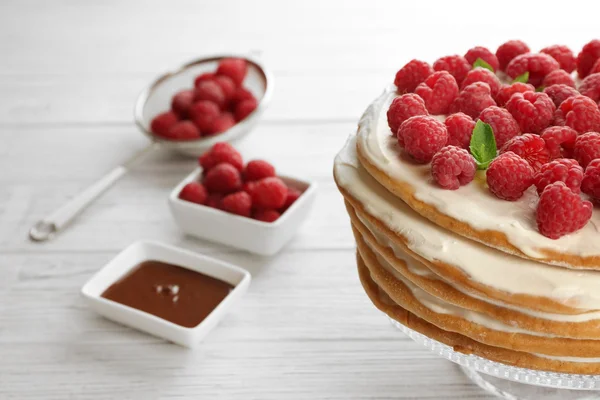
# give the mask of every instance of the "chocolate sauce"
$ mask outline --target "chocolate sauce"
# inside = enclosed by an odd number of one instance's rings
[[[151,314],[182,326],[191,328],[196,326],[204,320],[224,299],[233,288],[231,284],[195,271],[159,261],[146,261],[133,268],[131,272],[113,284],[103,292],[102,297]]]

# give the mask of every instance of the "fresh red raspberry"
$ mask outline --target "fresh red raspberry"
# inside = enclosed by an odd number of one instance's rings
[[[578,136],[575,142],[573,153],[574,158],[576,159],[583,168],[586,168],[591,161],[597,158],[600,158],[600,133],[596,132],[589,132]]]
[[[580,52],[577,57],[577,70],[578,74],[581,79],[585,78],[589,73],[598,59],[600,59],[600,40],[594,39],[585,45]]]
[[[392,102],[387,112],[387,120],[393,136],[396,136],[399,127],[405,120],[413,116],[420,115],[429,115],[423,99],[419,95],[412,93],[408,93],[395,98]]]
[[[278,211],[274,210],[258,210],[253,214],[253,218],[256,220],[264,222],[271,223],[275,221],[280,217],[280,213]]]
[[[285,202],[281,209],[279,210],[280,212],[281,213],[285,212],[296,200],[300,197],[302,193],[298,190],[294,188],[288,186],[288,191]]]
[[[234,166],[240,172],[243,170],[244,166],[242,155],[230,144],[226,142],[220,142],[213,145],[211,149],[200,157],[199,158],[199,163],[205,173],[218,164],[223,163],[227,163]]]
[[[242,190],[249,194],[251,194],[253,189],[255,185],[255,182],[251,181],[249,182],[245,182],[242,187]]]
[[[469,71],[466,76],[461,85],[461,90],[467,86],[475,82],[483,82],[487,83],[490,87],[492,95],[495,96],[502,86],[501,82],[498,78],[493,72],[489,70],[484,68],[479,67]]]
[[[433,179],[444,189],[454,190],[458,189],[461,185],[466,185],[472,181],[476,172],[477,167],[474,159],[467,150],[454,146],[445,146],[434,155],[432,160],[431,171]]]
[[[227,212],[245,217],[250,217],[252,208],[252,201],[251,197],[248,193],[241,191],[235,193],[227,195],[221,200],[220,209]]]
[[[212,135],[213,134],[223,133],[232,127],[236,124],[236,122],[232,114],[228,112],[225,112],[213,120],[209,129],[207,133]]]
[[[581,185],[581,190],[590,196],[597,202],[600,198],[600,159],[595,159],[590,162],[586,168]]]
[[[592,68],[589,73],[590,74],[600,73],[600,59],[598,59],[594,64]]]
[[[222,90],[225,97],[226,101],[230,100],[235,93],[237,89],[236,85],[232,79],[227,76],[223,75],[215,76],[214,82],[218,84]]]
[[[579,95],[570,97],[563,101],[558,108],[554,116],[554,125],[563,126],[568,126],[574,129],[579,133],[583,133],[591,131],[600,131],[600,111],[597,104],[587,96]]]
[[[253,99],[248,99],[238,103],[235,107],[234,114],[235,120],[239,122],[244,119],[254,111],[257,107],[257,103],[256,99],[252,98]]]
[[[522,132],[539,133],[551,123],[554,115],[555,105],[547,94],[539,92],[525,92],[523,93],[515,93],[505,105],[506,109],[510,112],[519,125]]]
[[[591,74],[586,77],[581,83],[579,87],[579,92],[583,95],[591,98],[594,102],[598,103],[600,100],[600,73],[594,73],[596,74]]]
[[[445,125],[434,117],[428,116],[414,116],[403,122],[398,131],[398,140],[403,142],[406,152],[416,161],[420,163],[426,163],[430,161],[435,153],[447,144],[448,134]]]
[[[171,106],[172,110],[179,116],[183,118],[187,117],[188,111],[193,104],[194,96],[194,90],[183,90],[174,95],[172,99]]]
[[[210,101],[216,104],[222,109],[226,102],[225,94],[219,85],[214,81],[201,81],[198,85],[195,90],[195,94],[194,101],[200,101],[205,100]]]
[[[578,133],[573,129],[567,126],[552,126],[547,128],[542,132],[541,137],[546,142],[546,146],[552,159],[559,158],[571,158],[572,153]]]
[[[546,187],[540,197],[537,208],[536,219],[539,232],[543,235],[552,239],[557,239],[567,234],[575,232],[584,227],[590,219],[592,215],[592,203],[581,199],[580,195],[575,193],[562,182],[556,182]]]
[[[469,116],[460,112],[458,113],[452,114],[447,117],[444,122],[448,133],[448,140],[447,144],[450,145],[465,149],[469,148],[472,133],[475,126],[475,121]]]
[[[429,76],[423,83],[419,84],[414,92],[424,100],[427,110],[434,115],[447,113],[450,105],[458,95],[458,86],[453,76],[448,71],[438,71]]]
[[[490,87],[487,83],[481,82],[476,82],[469,85],[462,90],[450,107],[450,113],[462,112],[475,119],[477,119],[481,111],[491,106],[495,106],[496,103],[492,96]]]
[[[558,69],[551,72],[545,77],[543,81],[542,86],[549,87],[553,85],[562,84],[575,88],[575,83],[571,75],[562,69]]]
[[[498,156],[491,162],[486,173],[489,190],[496,196],[501,199],[512,201],[519,199],[528,188],[532,185],[534,172],[528,162],[514,153],[509,151]]]
[[[205,205],[208,207],[216,209],[220,209],[221,205],[221,201],[223,197],[223,195],[218,193],[209,193]]]
[[[189,117],[199,129],[201,133],[206,133],[211,129],[212,121],[220,115],[220,110],[218,105],[212,102],[204,100],[205,101],[199,101],[195,103],[190,107],[189,112]]]
[[[206,190],[202,184],[198,182],[190,182],[184,186],[179,194],[180,199],[202,205],[206,203],[208,195]]]
[[[173,140],[192,140],[200,138],[200,132],[193,122],[187,120],[183,121],[178,122],[170,128],[166,137]]]
[[[563,182],[575,193],[579,193],[583,177],[583,170],[576,160],[570,159],[560,158],[543,165],[539,171],[534,175],[534,184],[536,187],[539,195],[541,195],[546,186],[555,182]]]
[[[238,191],[242,186],[242,180],[240,172],[233,165],[226,163],[221,163],[208,170],[204,178],[203,184],[210,193],[219,193],[226,194]]]
[[[246,60],[239,58],[225,58],[220,61],[216,71],[216,75],[224,75],[232,79],[236,86],[240,86],[244,80],[247,72],[248,67]]]
[[[242,87],[239,87],[230,99],[231,104],[234,106],[246,100],[250,100],[251,99],[256,101],[256,100],[253,94],[248,90]]]
[[[562,84],[557,84],[559,85],[554,85],[544,88],[543,92],[547,94],[551,99],[557,108],[558,108],[563,101],[570,97],[575,96],[580,94],[575,88]]]
[[[257,181],[251,190],[251,196],[255,209],[280,209],[285,203],[287,196],[288,189],[284,182],[280,178],[274,177],[269,177]]]
[[[544,53],[549,55],[556,60],[559,64],[561,69],[565,71],[569,74],[575,70],[576,66],[576,60],[575,56],[571,50],[567,46],[561,45],[553,45],[540,50],[540,53]]]
[[[507,103],[510,98],[514,93],[535,92],[535,87],[529,84],[520,82],[516,82],[509,85],[504,85],[498,92],[495,99],[498,105],[499,106],[503,106]]]
[[[492,106],[485,109],[480,113],[479,118],[482,121],[490,125],[493,131],[496,142],[498,148],[501,148],[507,141],[521,133],[518,123],[506,109],[495,106]]]
[[[203,73],[197,76],[194,81],[194,86],[196,87],[198,86],[200,82],[207,81],[212,81],[216,76],[216,74],[211,72],[205,72],[207,73]]]
[[[415,88],[421,83],[425,81],[426,78],[434,72],[432,68],[428,63],[419,60],[413,59],[403,67],[396,73],[394,83],[397,87],[398,93],[409,93],[414,92]]]
[[[506,68],[506,73],[513,79],[529,71],[529,78],[528,82],[536,87],[541,85],[546,75],[555,70],[560,68],[559,63],[553,58],[547,54],[533,53],[526,53],[516,57],[510,62]]]
[[[153,118],[150,126],[150,130],[155,134],[160,136],[167,137],[170,129],[173,126],[178,122],[178,117],[174,112],[171,111],[160,114]]]
[[[528,162],[534,171],[538,171],[542,166],[550,161],[550,155],[545,142],[539,135],[528,133],[522,135],[513,137],[502,147],[500,153],[512,152]]]
[[[268,177],[272,177],[276,176],[276,172],[274,167],[266,161],[262,160],[251,160],[246,166],[243,172],[243,176],[246,181],[256,181]]]
[[[464,57],[468,61],[470,65],[473,65],[478,58],[482,59],[484,61],[492,67],[494,71],[498,71],[499,67],[499,63],[498,59],[495,54],[488,49],[484,47],[480,46],[475,47],[468,50]]]
[[[465,58],[459,55],[452,55],[448,56],[442,57],[435,61],[432,68],[436,71],[448,71],[456,80],[456,82],[460,84],[465,78],[468,72],[471,70],[472,66]]]
[[[529,47],[523,42],[519,40],[511,40],[499,46],[496,52],[496,56],[499,62],[499,66],[500,70],[504,71],[509,63],[516,57],[522,54],[529,53],[530,51]]]

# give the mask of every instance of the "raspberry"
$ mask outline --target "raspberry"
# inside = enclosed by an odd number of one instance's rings
[[[212,81],[201,81],[198,85],[195,90],[195,94],[194,101],[200,101],[205,100],[210,101],[216,104],[221,108],[225,105],[225,95],[222,89],[216,82]]]
[[[188,111],[192,105],[194,98],[194,90],[183,90],[174,95],[172,99],[171,105],[172,111],[182,118],[184,118],[188,115]]]
[[[184,186],[179,194],[180,199],[198,204],[205,204],[208,196],[206,190],[202,184],[198,182],[190,182]]]
[[[241,191],[235,193],[227,195],[221,200],[220,209],[227,212],[238,215],[246,217],[250,217],[251,213],[252,205],[252,201],[251,197],[248,193]]]
[[[226,194],[234,192],[238,190],[242,187],[242,181],[240,173],[233,165],[226,163],[219,163],[208,171],[205,176],[203,183],[208,191],[212,193],[219,193]]]
[[[236,124],[233,114],[226,112],[216,118],[212,121],[211,126],[208,131],[208,134],[216,134],[225,132]]]
[[[580,52],[577,57],[577,70],[578,74],[581,79],[585,78],[589,73],[598,59],[600,59],[600,40],[594,39],[585,45]]]
[[[578,136],[575,142],[573,153],[574,158],[577,160],[582,167],[586,168],[591,161],[597,158],[600,158],[600,133],[596,132],[589,132]]]
[[[227,163],[234,166],[240,172],[243,170],[244,166],[243,160],[241,154],[230,144],[226,142],[220,142],[213,145],[211,149],[199,158],[199,163],[205,173],[211,169],[216,165],[222,163]]]
[[[454,146],[445,146],[433,156],[431,168],[432,177],[442,188],[452,190],[458,189],[461,185],[465,185],[469,183],[473,180],[475,173],[477,169],[475,161],[467,150]]]
[[[276,221],[280,216],[280,212],[273,210],[258,210],[254,213],[253,217],[256,221],[257,220],[269,223]]]
[[[551,98],[556,107],[559,107],[562,102],[568,98],[574,96],[579,95],[579,93],[576,89],[566,85],[562,84],[554,85],[545,88],[543,91],[545,93]]]
[[[464,57],[468,61],[470,65],[473,65],[478,58],[482,59],[484,61],[490,65],[494,70],[494,71],[498,71],[499,66],[499,62],[497,57],[488,48],[477,46],[469,50],[468,50]]]
[[[526,92],[522,93],[515,93],[505,105],[506,109],[510,112],[519,125],[522,132],[540,133],[545,128],[550,125],[554,115],[555,105],[547,94],[534,92]]]
[[[516,82],[509,85],[505,85],[500,89],[496,95],[496,101],[499,106],[504,106],[511,96],[515,93],[534,92],[535,88],[534,86],[526,83]]]
[[[594,64],[592,68],[589,73],[590,74],[600,73],[600,59],[598,59]]]
[[[239,87],[230,99],[230,101],[234,106],[242,102],[242,101],[252,99],[256,101],[256,100],[253,94],[248,90],[242,87]]]
[[[576,67],[576,59],[572,51],[567,46],[561,45],[553,45],[540,50],[540,53],[544,53],[549,55],[556,60],[559,64],[560,68],[570,74],[570,73],[574,71]]]
[[[525,53],[516,57],[506,66],[506,73],[513,79],[529,71],[529,78],[528,82],[536,87],[541,85],[545,76],[555,70],[560,68],[559,63],[552,57],[546,54]]]
[[[406,152],[416,161],[420,163],[426,163],[430,161],[436,152],[446,145],[448,138],[448,134],[445,125],[434,117],[428,116],[414,116],[403,122],[398,131],[398,141],[403,141]]]
[[[438,71],[429,76],[423,83],[419,84],[414,92],[424,100],[427,110],[432,114],[447,114],[450,105],[458,95],[458,86],[453,76],[446,71]]]
[[[288,189],[284,182],[280,178],[274,177],[269,177],[257,181],[252,188],[251,193],[253,204],[256,209],[279,209],[285,204]]]
[[[579,164],[575,160],[562,158],[550,162],[542,166],[540,170],[534,175],[534,184],[537,188],[537,192],[541,195],[545,187],[555,182],[563,182],[575,193],[579,193],[582,182],[583,174],[583,170]]]
[[[215,76],[214,82],[218,84],[222,90],[226,100],[229,100],[233,96],[237,89],[236,85],[232,79],[227,76],[223,75]]]
[[[150,126],[150,130],[155,134],[160,136],[167,137],[169,131],[171,127],[175,125],[179,121],[177,116],[174,112],[170,111],[159,114],[153,118]]]
[[[546,146],[552,159],[557,158],[570,158],[574,147],[578,133],[572,128],[565,126],[552,126],[547,128],[542,132],[541,137],[546,142]]]
[[[579,95],[570,97],[563,101],[558,108],[554,116],[554,125],[563,126],[568,126],[580,133],[584,133],[590,131],[600,131],[600,111],[597,105],[593,100],[586,96]]]
[[[461,89],[463,89],[467,86],[475,82],[483,82],[487,83],[490,87],[492,95],[495,96],[500,89],[502,85],[500,81],[496,75],[491,71],[484,68],[479,67],[469,71],[466,76],[461,85]]]
[[[511,40],[499,46],[496,52],[496,56],[499,62],[499,66],[500,70],[505,71],[506,68],[510,61],[519,55],[530,52],[529,47],[523,42],[519,40]]]
[[[255,185],[255,182],[251,181],[249,182],[245,182],[242,187],[242,190],[249,194],[251,194],[253,189]]]
[[[216,74],[211,72],[205,72],[207,73],[203,73],[197,76],[194,81],[194,86],[196,87],[198,86],[200,82],[207,81],[212,81],[216,76]]]
[[[583,95],[591,98],[594,102],[598,103],[600,100],[600,73],[595,73],[587,76],[581,83],[579,87],[579,92]]]
[[[463,57],[459,55],[452,55],[448,56],[442,57],[435,61],[432,68],[436,71],[447,71],[455,78],[457,83],[462,83],[467,74],[472,68],[471,64]]]
[[[399,127],[405,120],[413,116],[420,115],[429,115],[423,99],[418,94],[409,93],[395,98],[392,102],[387,112],[387,120],[393,136],[396,136]]]
[[[540,197],[536,214],[536,219],[539,231],[543,235],[552,239],[557,239],[567,234],[577,231],[585,226],[592,216],[592,202],[582,200],[580,196],[571,190],[562,182],[556,182],[546,187]]]
[[[195,103],[190,107],[189,112],[189,116],[190,118],[202,133],[208,132],[211,127],[212,121],[219,116],[220,112],[219,106],[212,102],[204,100],[205,101],[199,101]]]
[[[497,146],[501,148],[507,141],[521,133],[518,123],[506,109],[495,106],[492,106],[485,109],[480,113],[479,118],[482,121],[490,125],[493,131]]]
[[[550,161],[550,155],[545,142],[541,137],[535,134],[528,133],[514,137],[505,143],[500,152],[501,153],[512,152],[528,162],[534,171],[538,171],[542,166]]]
[[[596,200],[600,199],[600,159],[595,159],[590,162],[586,168],[581,184],[581,188],[583,192],[587,194]]]
[[[468,115],[459,112],[459,113],[452,114],[445,119],[444,123],[446,127],[448,135],[448,139],[447,144],[465,149],[469,148],[472,133],[475,126],[475,121]]]
[[[284,205],[281,207],[280,212],[282,213],[286,211],[301,195],[302,193],[298,190],[294,188],[288,186],[288,191]]]
[[[419,60],[413,59],[403,67],[396,73],[394,83],[397,87],[399,93],[407,93],[414,92],[415,88],[421,83],[425,81],[426,78],[434,72],[431,66],[427,63]]]
[[[519,199],[528,188],[532,185],[534,172],[528,162],[514,153],[509,151],[500,155],[491,162],[486,174],[489,190],[496,196],[501,199],[512,201]]]
[[[240,86],[244,80],[247,72],[248,67],[246,60],[239,58],[225,58],[220,61],[216,71],[216,75],[224,75],[232,79],[236,86]]]
[[[192,140],[200,138],[200,133],[197,127],[190,121],[179,121],[169,129],[168,133],[166,137],[173,140]]]
[[[238,103],[235,107],[234,114],[235,120],[239,122],[244,119],[254,111],[257,107],[257,102],[253,97],[252,99],[248,99]]]
[[[220,209],[221,205],[221,201],[223,197],[223,195],[218,193],[212,193],[208,195],[205,205],[211,208]]]
[[[562,69],[558,69],[549,73],[544,79],[542,84],[545,88],[553,85],[562,84],[575,88],[575,83],[571,75]]]
[[[462,90],[459,95],[452,104],[450,108],[449,113],[462,112],[470,116],[475,119],[479,116],[480,112],[491,106],[495,106],[496,103],[492,96],[490,87],[487,83],[481,82],[476,82],[469,85]]]
[[[243,176],[246,181],[256,181],[268,177],[272,177],[276,176],[276,172],[274,167],[269,163],[263,160],[251,160],[246,166],[243,172]]]

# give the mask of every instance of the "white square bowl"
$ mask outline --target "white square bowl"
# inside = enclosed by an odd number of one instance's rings
[[[184,186],[188,183],[199,179],[202,169],[198,168],[184,179],[171,193],[169,197],[170,210],[177,224],[186,234],[211,241],[220,243],[262,255],[272,255],[278,252],[292,237],[308,215],[316,194],[317,186],[316,182],[307,182],[284,176],[279,176],[286,184],[299,190],[302,194],[291,207],[287,210],[274,222],[270,223],[259,221],[225,212],[220,210],[179,199],[179,194]]]
[[[247,291],[251,278],[250,274],[242,268],[202,255],[175,247],[153,242],[141,241],[134,243],[121,252],[92,277],[83,287],[81,292],[91,308],[101,315],[107,318],[127,326],[152,334],[183,346],[192,348],[198,345],[208,332],[214,328],[233,304],[237,300]],[[190,328],[181,326],[140,310],[101,297],[103,292],[114,283],[123,277],[142,262],[154,260],[172,264],[216,278],[231,284],[233,288],[221,303],[196,327]]]

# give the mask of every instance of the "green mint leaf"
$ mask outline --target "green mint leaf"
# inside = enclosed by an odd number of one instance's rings
[[[490,163],[497,155],[497,147],[495,138],[492,127],[490,125],[479,120],[474,127],[470,142],[470,151],[476,161],[478,169],[487,169]]]
[[[482,59],[481,58],[477,58],[473,64],[473,69],[479,67],[487,69],[493,72],[495,72],[494,71],[493,67]]]
[[[538,89],[537,87],[535,91],[538,92],[543,92],[545,88],[545,86],[541,85],[543,86],[539,86]]]
[[[527,83],[529,79],[529,73],[527,70],[525,73],[521,75],[516,77],[512,82],[513,83],[519,82],[523,83]]]

